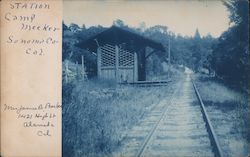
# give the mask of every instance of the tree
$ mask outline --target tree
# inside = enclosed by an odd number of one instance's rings
[[[146,23],[145,22],[141,22],[140,24],[139,22],[139,29],[142,33],[143,32],[146,30]]]
[[[216,73],[218,77],[222,79],[226,82],[230,84],[238,85],[245,88],[247,87],[248,80],[249,60],[248,62],[249,57],[248,40],[248,0],[231,0],[229,1],[225,1],[224,4],[230,12],[229,18],[230,18],[231,27],[226,31],[219,37],[217,45],[213,51],[213,56],[211,60],[211,64]]]
[[[192,53],[192,58],[191,58],[193,61],[194,65],[192,69],[196,71],[198,71],[199,67],[203,66],[202,65],[201,60],[202,53],[201,48],[202,47],[201,44],[201,39],[200,34],[197,28],[196,30],[192,41],[192,46],[191,48],[193,52]]]
[[[73,32],[79,32],[81,30],[79,26],[77,24],[71,23],[69,27],[69,29]]]
[[[82,26],[82,30],[86,30],[86,27],[84,23]]]
[[[199,40],[201,39],[201,37],[198,29],[196,29],[194,37],[194,39]]]
[[[125,25],[123,21],[119,19],[117,19],[113,21],[113,25],[119,27],[124,27]]]

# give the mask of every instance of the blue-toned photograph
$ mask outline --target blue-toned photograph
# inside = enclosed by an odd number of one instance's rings
[[[62,157],[246,157],[250,156],[250,145],[249,76],[249,0],[179,0],[157,0],[153,1],[145,0],[75,0],[63,2],[63,15],[62,84]]]

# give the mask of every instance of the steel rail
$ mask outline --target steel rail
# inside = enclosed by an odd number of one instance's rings
[[[217,157],[222,157],[224,156],[220,146],[219,143],[218,139],[216,135],[213,127],[206,110],[203,102],[196,86],[192,78],[192,83],[195,90],[195,92],[198,98],[200,104],[203,117],[203,118],[205,122],[207,127],[206,127],[210,138],[212,147],[215,155]]]
[[[155,131],[159,125],[161,121],[165,116],[169,105],[167,106],[165,106],[165,107],[161,115],[161,116],[154,126],[150,132],[147,136],[139,150],[136,156],[136,157],[140,157],[143,153],[147,145]],[[173,96],[178,92],[180,87],[179,87],[172,93],[171,98],[171,100],[169,104],[171,105],[173,102]]]

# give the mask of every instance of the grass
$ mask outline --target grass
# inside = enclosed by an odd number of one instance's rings
[[[69,84],[64,84],[63,89],[63,154],[65,157],[69,156],[73,157],[80,156],[108,156],[113,151],[119,147],[127,131],[138,122],[141,117],[152,107],[156,104],[165,96],[168,91],[165,86],[161,89],[163,87],[151,88],[147,88],[117,85],[111,81],[104,80],[100,81],[97,80],[85,81],[78,80]]]
[[[226,156],[246,156],[249,152],[250,139],[250,135],[249,130],[250,130],[249,121],[250,115],[248,101],[248,94],[236,91],[213,79],[207,78],[206,79],[202,78],[202,79],[198,77],[195,82],[196,82],[199,91],[201,95],[216,132],[219,136],[219,141],[222,147],[222,149]]]
[[[233,102],[242,103],[246,103],[247,100],[245,95],[236,91],[230,89],[222,84],[216,82],[210,81],[201,82],[203,83],[199,85],[201,89],[200,91],[201,95],[204,95],[204,100],[218,103]]]

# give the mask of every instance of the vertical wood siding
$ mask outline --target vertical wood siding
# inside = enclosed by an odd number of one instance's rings
[[[98,48],[97,53],[98,77],[100,78],[114,80],[119,83],[124,82],[133,82],[138,80],[138,69],[137,54],[134,52],[130,52],[126,50],[122,49],[117,46],[110,45],[106,44],[107,45],[101,46]]]

